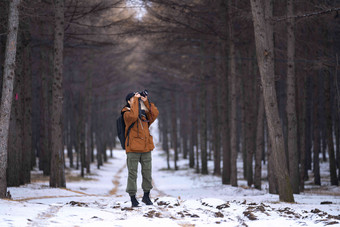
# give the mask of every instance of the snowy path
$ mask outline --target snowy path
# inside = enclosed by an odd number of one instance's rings
[[[204,226],[209,225],[232,226],[323,226],[332,224],[339,225],[340,220],[340,208],[339,187],[328,187],[327,195],[314,195],[310,192],[295,196],[297,203],[291,204],[278,202],[278,195],[268,195],[266,190],[247,189],[241,180],[238,188],[222,185],[219,177],[209,175],[202,176],[187,168],[187,161],[183,160],[178,163],[180,167],[180,171],[165,170],[166,165],[163,151],[157,150],[153,151],[153,172],[154,188],[151,193],[152,198],[155,202],[153,207],[143,205],[138,208],[131,209],[128,195],[125,191],[127,175],[127,171],[124,151],[114,150],[114,157],[99,170],[92,166],[92,175],[87,176],[88,180],[68,182],[67,189],[54,189],[48,187],[48,182],[37,182],[17,188],[9,188],[14,200],[0,200],[0,226],[123,226]],[[140,202],[143,193],[141,189],[141,178],[139,174],[137,196]],[[328,200],[331,204],[321,206],[321,203]],[[74,176],[80,173],[73,171]]]

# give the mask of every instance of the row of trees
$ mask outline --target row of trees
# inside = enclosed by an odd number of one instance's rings
[[[115,147],[115,122],[116,106],[122,106],[125,95],[117,96],[121,93],[125,94],[132,82],[123,73],[133,60],[129,55],[135,46],[128,40],[118,37],[125,32],[118,27],[131,24],[132,12],[125,7],[125,1],[81,1],[75,0],[23,1],[1,1],[0,6],[0,39],[0,59],[6,67],[1,71],[2,89],[1,117],[0,184],[0,197],[6,197],[7,186],[17,186],[31,182],[30,172],[36,165],[45,175],[50,176],[50,187],[66,187],[65,166],[80,169],[81,174],[90,173],[90,163],[97,161],[98,169],[108,160],[106,149]],[[69,163],[65,164],[64,149],[66,147]]]
[[[147,66],[146,72],[150,77],[151,85],[160,109],[160,124],[162,135],[163,148],[169,153],[169,144],[174,150],[174,169],[177,169],[178,153],[189,159],[189,166],[204,174],[208,174],[207,159],[214,159],[214,169],[213,174],[222,175],[222,183],[237,186],[237,156],[242,154],[244,173],[244,177],[249,185],[261,189],[261,161],[268,161],[269,192],[280,194],[280,200],[293,201],[292,192],[297,193],[304,190],[304,181],[308,179],[308,170],[313,170],[314,184],[321,185],[319,155],[323,153],[324,161],[328,157],[331,185],[338,185],[340,169],[339,136],[339,101],[338,86],[339,82],[337,53],[339,49],[337,42],[339,29],[336,2],[305,1],[297,3],[292,1],[201,1],[189,4],[178,1],[155,0],[145,6],[150,17],[143,18],[146,25],[145,30],[158,31],[149,42],[145,50],[149,57],[144,61]],[[223,167],[219,166],[222,158]]]
[[[196,169],[198,173],[209,174],[207,160],[214,159],[213,175],[221,175],[223,184],[238,185],[237,166],[237,155],[242,155],[244,175],[249,185],[261,189],[261,162],[268,162],[268,179],[271,193],[278,193],[282,201],[294,201],[293,194],[304,190],[304,182],[308,177],[308,170],[313,169],[315,184],[320,184],[319,154],[326,154],[330,167],[331,184],[337,185],[340,174],[339,135],[339,97],[337,63],[339,27],[336,2],[304,1],[300,2],[263,0],[259,1],[201,0],[189,3],[177,0],[157,0],[141,1],[139,6],[126,7],[126,1],[82,1],[76,0],[22,1],[18,9],[19,1],[1,1],[1,35],[0,48],[12,54],[16,60],[0,53],[0,60],[6,62],[3,75],[1,112],[0,181],[0,197],[6,196],[6,186],[14,186],[29,182],[30,171],[35,165],[36,155],[39,159],[39,167],[46,175],[50,175],[50,186],[55,187],[65,187],[64,146],[70,161],[69,166],[81,169],[81,173],[90,172],[90,163],[96,159],[98,169],[106,159],[106,149],[115,147],[115,118],[119,115],[126,93],[147,88],[160,111],[159,123],[163,148],[170,154],[170,147],[174,150],[174,170],[180,155],[189,160],[189,166]],[[134,11],[139,7],[146,12],[143,18],[134,16]],[[19,25],[12,25],[12,9]],[[18,42],[12,38],[11,34],[17,34]],[[77,161],[74,166],[74,153]]]

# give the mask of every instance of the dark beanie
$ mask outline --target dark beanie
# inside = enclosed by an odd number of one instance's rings
[[[126,101],[127,103],[129,99],[130,100],[135,94],[133,93],[129,93],[126,97]]]

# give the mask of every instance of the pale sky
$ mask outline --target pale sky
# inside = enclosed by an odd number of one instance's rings
[[[146,13],[146,9],[144,8],[144,4],[142,0],[127,0],[127,4],[126,2],[127,7],[133,7],[136,12],[136,13],[135,17],[139,20],[142,20],[143,17]]]

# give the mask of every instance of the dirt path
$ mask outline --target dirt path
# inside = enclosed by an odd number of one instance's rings
[[[121,175],[123,171],[126,167],[125,163],[117,172],[114,176],[112,181],[113,185],[113,189],[109,191],[109,195],[88,194],[88,193],[83,192],[69,189],[65,188],[60,188],[61,190],[65,190],[71,192],[76,193],[76,195],[58,196],[43,196],[31,197],[20,199],[13,199],[12,201],[22,202],[26,202],[32,200],[37,200],[50,199],[61,198],[90,197],[88,196],[95,197],[110,197],[116,194],[119,186],[120,184]],[[62,209],[65,204],[63,205],[49,205],[48,209],[40,213],[32,220],[33,219],[28,219],[29,223],[28,222],[28,226],[35,226],[48,225],[50,219],[56,216],[58,212]]]
[[[96,197],[120,197],[123,196],[118,194],[122,192],[121,186],[126,184],[126,178],[124,175],[124,171],[127,167],[125,162],[118,170],[114,175],[112,179],[112,188],[107,195],[91,194],[85,192],[64,188],[59,189],[74,193],[74,195],[37,196],[17,199],[13,199],[12,201],[21,202],[28,202],[34,200],[56,199],[61,198],[70,198],[71,201],[73,198]],[[60,204],[56,204],[46,205],[46,209],[37,214],[34,218],[27,219],[28,221],[27,226],[46,226],[52,223],[57,224],[59,223],[52,218],[58,217],[58,212],[64,207],[70,203],[64,203]],[[152,200],[158,199],[158,197],[163,197],[168,196],[167,194],[157,188],[157,182],[152,181],[154,186],[152,196]],[[166,209],[161,208],[160,207],[157,212],[166,212]],[[107,212],[109,212],[102,209],[101,210]],[[39,201],[40,204],[43,201]],[[129,202],[126,203],[129,204]]]
[[[119,185],[120,185],[121,175],[124,170],[125,169],[127,165],[125,163],[118,171],[115,175],[112,181],[113,185],[114,185],[113,189],[108,193],[111,195],[115,195],[117,193]]]
[[[42,212],[36,216],[35,220],[30,220],[29,218],[30,223],[28,223],[28,226],[39,226],[46,225],[48,224],[48,220],[54,217],[55,217],[58,212],[63,206],[61,204],[60,206],[54,205],[50,205],[50,206],[46,211]]]
[[[126,179],[121,179],[122,177],[122,173],[127,167],[127,165],[125,163],[117,172],[114,176],[112,182],[114,186],[112,190],[108,193],[112,196],[112,195],[116,195],[118,190],[119,185],[126,183]],[[168,196],[167,194],[157,188],[157,184],[153,181],[152,180],[153,187],[152,191],[156,192],[155,196],[161,197],[164,196]],[[124,180],[124,182],[120,182],[123,180]]]

